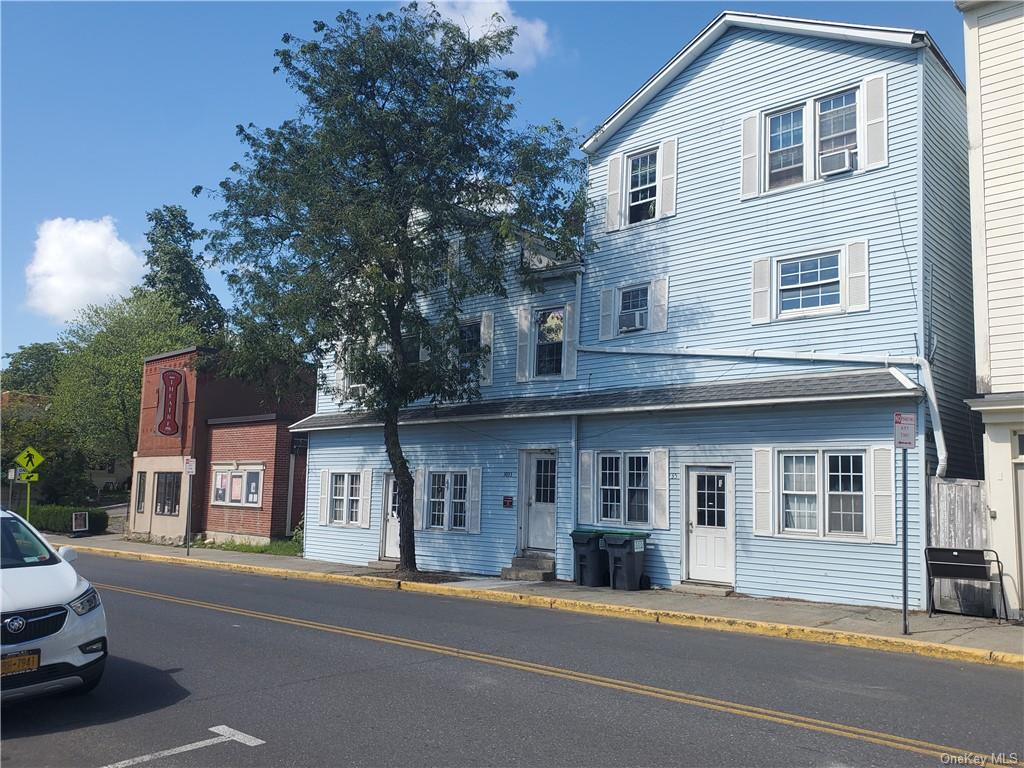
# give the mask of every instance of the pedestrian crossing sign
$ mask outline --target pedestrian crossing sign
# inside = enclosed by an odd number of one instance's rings
[[[37,451],[33,447],[28,446],[15,458],[15,462],[28,471],[33,471],[46,459]]]

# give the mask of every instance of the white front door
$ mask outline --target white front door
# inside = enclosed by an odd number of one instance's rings
[[[530,549],[555,550],[556,484],[556,458],[553,452],[529,452],[527,456],[527,486],[526,547]]]
[[[732,585],[735,579],[734,560],[734,510],[732,472],[728,469],[690,468],[688,478],[689,495],[688,512],[688,578],[697,581],[706,581]]]
[[[383,500],[383,533],[382,558],[387,559],[398,559],[400,555],[398,505],[398,487],[394,476],[390,474],[386,477]]]

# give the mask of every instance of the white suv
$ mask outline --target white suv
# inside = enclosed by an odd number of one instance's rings
[[[105,613],[98,594],[88,581],[80,577],[70,564],[78,555],[68,546],[55,552],[37,530],[16,514],[0,509],[0,576],[2,623],[2,675],[0,679],[0,697],[4,703],[17,699],[64,690],[90,691],[100,682],[107,656],[107,630]]]

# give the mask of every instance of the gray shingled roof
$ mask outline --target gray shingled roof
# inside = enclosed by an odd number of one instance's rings
[[[780,403],[894,397],[915,397],[923,393],[920,387],[908,388],[886,368],[847,373],[770,379],[761,379],[648,389],[626,389],[543,397],[524,397],[500,400],[479,400],[469,403],[409,408],[402,412],[401,424],[414,424],[565,415],[735,406],[776,401]],[[290,427],[297,432],[327,429],[379,426],[381,422],[375,416],[362,412],[316,413]]]

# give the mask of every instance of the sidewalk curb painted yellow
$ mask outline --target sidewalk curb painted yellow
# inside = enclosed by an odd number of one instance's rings
[[[79,552],[117,558],[214,569],[284,578],[343,584],[504,603],[660,623],[669,625],[801,640],[819,643],[918,655],[951,661],[995,665],[1024,670],[1024,655],[917,640],[746,619],[598,603],[586,601],[494,590],[463,588],[440,584],[404,581],[382,577],[300,571],[283,568],[109,549],[76,544],[73,545]]]

